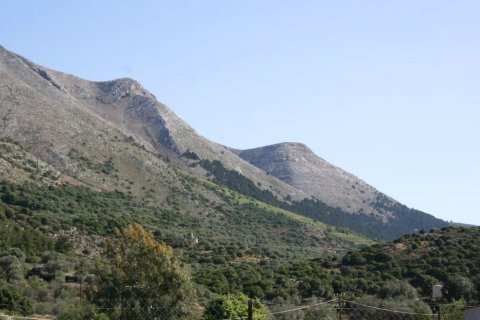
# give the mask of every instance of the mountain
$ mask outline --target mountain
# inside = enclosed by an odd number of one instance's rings
[[[215,184],[206,179],[207,171],[191,158],[214,159],[256,185],[262,184],[280,199],[283,193],[306,197],[303,193],[269,175],[235,155],[227,149],[200,136],[190,127],[133,80],[125,79],[103,82],[92,82],[40,66],[0,47],[0,169],[2,184],[9,192],[3,192],[2,200],[14,213],[22,208],[36,218],[42,217],[53,224],[79,228],[85,232],[103,235],[108,234],[114,227],[133,222],[140,222],[156,231],[161,239],[175,246],[188,246],[192,237],[200,239],[199,247],[209,252],[213,246],[219,251],[240,241],[246,249],[262,252],[276,247],[285,258],[292,254],[306,257],[328,252],[340,252],[371,241],[360,236],[340,231],[287,210],[270,205]],[[27,219],[20,213],[11,217],[23,228],[30,226]],[[45,232],[53,233],[51,226]]]
[[[418,210],[411,209],[379,191],[354,175],[335,166],[318,156],[304,144],[298,143],[281,143],[247,150],[233,150],[240,157],[271,175],[304,192],[323,203],[331,207],[340,209],[337,216],[343,216],[343,223],[339,217],[337,223],[330,217],[316,217],[320,220],[337,225],[342,225],[374,237],[393,239],[401,234],[432,227],[439,228],[447,226],[446,222]],[[316,216],[315,212],[302,210],[303,214]],[[351,219],[345,217],[345,213],[351,214]]]
[[[204,138],[134,80],[126,78],[111,81],[93,82],[43,67],[0,47],[0,135],[12,141],[26,153],[50,167],[60,182],[68,182],[100,190],[125,192],[151,204],[169,201],[172,206],[193,212],[213,211],[209,208],[198,208],[195,202],[190,203],[178,197],[173,202],[172,190],[186,190],[184,179],[208,180],[265,203],[330,224],[347,228],[376,238],[387,239],[422,228],[443,227],[444,222],[421,212],[409,209],[371,187],[357,178],[317,157],[305,146],[298,144],[285,144],[244,151],[233,150]],[[204,194],[207,199],[219,199],[202,186],[197,186],[189,192]],[[9,171],[9,164],[3,169],[20,182],[29,178],[27,173]],[[184,175],[189,178],[178,178]]]
[[[102,122],[111,130],[115,129],[131,138],[149,151],[178,158],[186,152],[193,152],[202,159],[219,160],[226,168],[236,170],[256,183],[267,187],[279,197],[288,194],[297,199],[308,197],[304,193],[282,182],[244,161],[225,147],[210,141],[197,134],[190,126],[178,117],[167,107],[157,101],[155,97],[134,80],[126,78],[102,82],[93,82],[42,67],[4,49],[0,49],[3,58],[2,71],[2,81],[6,87],[7,83],[19,85],[10,90],[4,100],[20,104],[35,104],[44,111],[53,112],[59,108],[63,113],[45,116],[45,120],[49,119],[49,122],[25,123],[25,125],[45,134],[53,134],[66,124],[63,118],[67,114],[61,109],[68,109],[76,113],[76,124],[73,128],[78,136],[81,129],[92,130],[87,123],[91,121],[82,117],[86,116]],[[63,148],[54,143],[53,147],[36,146],[37,152],[50,152],[49,157],[56,157],[55,161],[67,165]],[[22,127],[14,128],[10,122],[4,120],[8,137],[32,131]],[[28,121],[36,121],[34,117],[27,118],[23,113],[19,118],[24,118]],[[66,141],[77,138],[72,132]],[[45,138],[51,141],[56,139],[53,135]],[[27,94],[27,90],[35,90],[35,93]],[[44,130],[40,130],[38,126],[44,126]],[[69,117],[69,121],[75,120]],[[13,115],[13,111],[8,111]]]
[[[281,143],[253,149],[236,151],[240,157],[266,172],[292,186],[303,191],[330,206],[337,207],[350,213],[361,213],[373,216],[386,222],[394,217],[393,212],[386,210],[375,205],[380,199],[388,206],[392,206],[396,202],[355,176],[333,165],[316,155],[306,145],[299,143]]]

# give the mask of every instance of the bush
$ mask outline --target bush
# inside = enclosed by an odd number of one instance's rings
[[[64,253],[68,253],[73,249],[73,245],[68,236],[60,236],[56,241],[55,245],[55,249],[57,252]]]
[[[24,278],[24,270],[22,262],[15,256],[13,255],[8,255],[0,258],[0,270],[4,274],[6,279],[10,281],[13,280],[20,280]]]
[[[33,313],[33,308],[32,303],[29,299],[22,295],[17,292],[7,288],[0,288],[0,304],[2,307],[2,309],[6,309],[13,312],[17,312],[23,315],[28,315]]]
[[[402,281],[389,281],[384,284],[380,289],[377,296],[382,299],[417,299],[417,293],[415,289],[411,285],[406,282]]]
[[[104,314],[98,311],[98,309],[93,305],[85,301],[78,301],[59,313],[56,319],[59,320],[108,320],[109,318]]]
[[[227,294],[229,295],[217,295],[214,299],[210,301],[206,308],[203,318],[203,320],[230,319],[235,319],[246,318],[248,314],[248,302],[249,298],[241,293],[237,295]],[[259,320],[265,320],[269,319],[269,314],[265,306],[256,298],[253,302],[253,318]]]

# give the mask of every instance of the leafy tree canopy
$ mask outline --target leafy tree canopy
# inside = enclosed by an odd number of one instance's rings
[[[246,318],[248,314],[248,302],[249,298],[244,294],[241,293],[236,295],[232,294],[222,295],[218,295],[210,301],[204,313],[203,320],[230,319],[239,319]],[[265,306],[258,299],[252,300],[253,306],[253,319],[264,320],[269,319],[269,315]]]
[[[115,229],[115,238],[108,238],[106,244],[106,255],[110,267],[105,271],[99,273],[98,286],[94,296],[94,301],[102,308],[108,308],[110,319],[189,319],[195,318],[194,309],[194,292],[188,269],[181,264],[175,255],[171,247],[165,244],[157,242],[151,232],[144,230],[139,224],[132,224],[121,230]]]

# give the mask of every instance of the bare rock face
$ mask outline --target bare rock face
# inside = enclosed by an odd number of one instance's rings
[[[335,166],[313,153],[306,145],[299,143],[282,143],[253,149],[236,151],[240,157],[270,174],[333,207],[338,207],[347,212],[373,215],[382,220],[389,220],[393,214],[387,210],[378,208],[375,204],[381,196],[384,204],[392,206],[395,201],[380,193],[374,188],[355,176]]]

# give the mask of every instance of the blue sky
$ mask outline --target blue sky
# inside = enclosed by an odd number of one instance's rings
[[[455,1],[451,0],[419,1],[402,0],[274,1],[103,1],[99,0],[27,1],[4,1],[0,14],[0,44],[40,64],[92,80],[107,80],[122,77],[134,77],[203,135],[210,139],[235,148],[249,148],[285,141],[303,142],[328,161],[353,173],[387,194],[408,205],[445,219],[480,225],[480,89],[480,2],[475,0]]]

